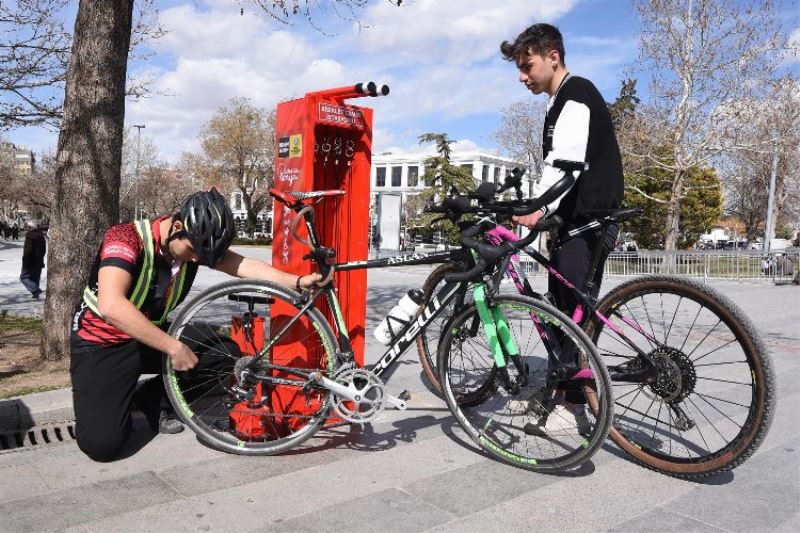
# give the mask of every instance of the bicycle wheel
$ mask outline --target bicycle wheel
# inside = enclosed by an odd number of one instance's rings
[[[438,347],[442,340],[447,323],[453,318],[455,314],[463,308],[465,301],[471,301],[471,293],[469,290],[465,297],[457,296],[453,299],[427,327],[421,331],[417,339],[417,351],[425,376],[434,390],[441,395],[441,385],[439,380],[437,358]],[[454,263],[444,263],[432,271],[423,285],[424,301],[428,302],[446,283],[444,278],[446,274],[460,271],[458,265]]]
[[[610,434],[613,440],[641,464],[666,474],[687,479],[704,477],[736,467],[754,453],[769,429],[774,408],[775,383],[770,356],[754,327],[738,306],[715,290],[698,282],[670,276],[649,276],[621,284],[599,302],[598,311],[613,321],[614,325],[657,363],[656,378],[646,383],[627,377],[642,369],[641,358],[606,324],[595,317],[586,326],[612,376],[616,413]]]
[[[253,368],[246,368],[269,340],[297,316],[302,305],[299,294],[269,282],[244,280],[234,280],[207,289],[187,304],[171,325],[168,333],[188,345],[198,357],[199,363],[194,369],[184,372],[175,371],[168,356],[164,358],[164,380],[168,396],[181,420],[205,442],[216,449],[244,455],[269,455],[289,450],[312,436],[324,422],[330,409],[330,391],[303,387],[309,381],[294,373],[290,369],[308,373],[317,370],[330,377],[336,369],[335,349],[336,341],[329,325],[316,309],[307,309]],[[265,378],[284,378],[280,385]],[[282,365],[282,370],[270,365]]]
[[[584,332],[562,313],[547,303],[522,296],[502,295],[494,297],[489,309],[497,316],[498,310],[502,315],[519,354],[519,358],[508,357],[508,382],[503,371],[496,369],[496,363],[482,326],[473,327],[479,313],[475,304],[471,304],[457,315],[448,328],[439,350],[440,377],[446,402],[465,432],[483,449],[500,460],[526,469],[545,472],[565,470],[579,466],[597,451],[607,436],[612,416],[609,378],[591,342]],[[563,402],[563,392],[549,385],[548,342],[542,340],[546,331],[560,339],[560,349],[573,351],[583,369],[579,384],[597,409],[589,410]],[[464,392],[474,390],[477,382],[482,388],[488,379],[495,383],[480,401],[468,406],[459,404],[457,400]]]

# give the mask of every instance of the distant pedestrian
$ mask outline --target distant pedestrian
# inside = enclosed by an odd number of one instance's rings
[[[11,229],[11,236],[14,241],[17,241],[19,238],[19,227],[18,223],[15,222]]]
[[[38,299],[42,291],[39,286],[40,282],[41,272],[44,267],[44,259],[46,252],[46,241],[44,232],[35,222],[29,222],[24,244],[20,281],[31,294],[33,299]]]

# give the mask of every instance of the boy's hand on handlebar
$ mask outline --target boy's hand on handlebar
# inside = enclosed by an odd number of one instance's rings
[[[175,346],[168,354],[175,370],[182,371],[189,370],[195,367],[199,360],[189,347],[181,342],[177,342]]]
[[[307,274],[300,277],[298,284],[301,289],[306,290],[313,288],[315,286],[321,286],[320,283],[323,279],[322,275],[318,273],[313,273],[311,274]]]
[[[529,228],[533,228],[537,223],[544,215],[544,213],[542,210],[538,210],[530,214],[522,216],[513,216],[512,219],[513,222],[523,225]]]

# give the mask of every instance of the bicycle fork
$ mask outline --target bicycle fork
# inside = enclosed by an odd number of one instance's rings
[[[519,394],[520,388],[528,384],[528,367],[523,364],[519,354],[519,350],[513,338],[505,316],[501,310],[487,302],[486,285],[479,285],[474,290],[474,299],[480,320],[495,363],[498,369],[498,375],[503,386],[510,394]],[[509,358],[518,369],[519,379],[512,380],[508,371],[507,362]]]

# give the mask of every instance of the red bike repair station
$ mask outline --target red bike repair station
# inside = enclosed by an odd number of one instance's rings
[[[303,98],[281,103],[277,105],[274,188],[282,192],[291,191],[342,190],[346,193],[315,204],[315,225],[322,243],[335,249],[337,262],[364,260],[368,258],[370,211],[370,181],[373,109],[345,103],[349,99],[387,95],[390,88],[371,82],[307,93]],[[260,439],[279,433],[289,433],[294,429],[291,417],[281,418],[281,414],[290,413],[294,419],[300,414],[317,412],[320,401],[291,386],[274,386],[270,392],[271,398],[265,401],[258,383],[255,397],[250,401],[242,401],[231,409],[229,416],[234,431],[241,436]],[[357,365],[364,365],[367,274],[365,269],[333,274]],[[272,263],[276,268],[299,275],[312,273],[314,265],[303,257],[310,251],[291,234],[290,228],[295,212],[274,201]],[[302,342],[312,325],[300,319],[268,356],[274,365],[324,369],[322,347],[305,346]],[[247,317],[253,328],[243,328],[243,316],[233,316],[231,337],[239,346],[243,355],[253,355],[264,347],[265,317]],[[270,307],[270,329],[277,332],[296,313],[296,309],[285,302],[275,302]],[[332,312],[321,298],[317,307],[333,323]],[[298,229],[302,235],[306,228],[301,224]]]

